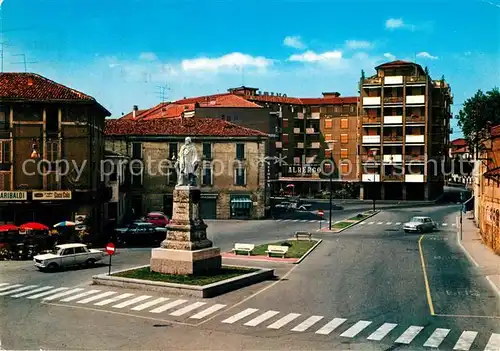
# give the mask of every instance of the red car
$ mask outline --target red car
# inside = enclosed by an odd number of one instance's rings
[[[155,226],[160,227],[165,227],[168,223],[169,225],[169,220],[167,216],[164,213],[160,212],[151,212],[146,215],[145,220],[147,222],[151,223]]]

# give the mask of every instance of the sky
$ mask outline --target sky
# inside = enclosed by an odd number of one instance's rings
[[[3,71],[8,72],[25,72],[35,72],[93,96],[116,117],[131,111],[134,104],[146,109],[162,101],[170,101],[185,97],[225,92],[229,88],[244,85],[267,91],[302,97],[319,97],[323,91],[339,91],[343,96],[358,95],[357,83],[362,69],[369,76],[375,73],[374,68],[378,64],[396,59],[415,61],[428,68],[433,79],[444,77],[451,85],[454,96],[453,113],[458,113],[464,100],[473,95],[478,89],[489,90],[500,84],[500,0],[423,0],[419,1],[333,0],[196,0],[0,0],[3,52]],[[459,128],[455,127],[453,137],[460,136]]]

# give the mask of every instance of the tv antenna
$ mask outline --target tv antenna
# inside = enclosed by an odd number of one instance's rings
[[[24,54],[13,54],[13,56],[20,56],[22,57],[22,61],[20,62],[13,62],[13,64],[23,64],[24,66],[24,71],[26,74],[27,70],[27,64],[33,64],[38,62],[36,61],[29,61],[29,63],[26,59],[26,55]]]
[[[157,86],[157,87],[159,90],[157,94],[158,97],[160,98],[162,106],[161,109],[161,115],[163,119],[165,116],[166,108],[162,105],[166,102],[167,98],[167,91],[171,90],[169,89],[171,88],[167,85],[163,85],[165,86]]]

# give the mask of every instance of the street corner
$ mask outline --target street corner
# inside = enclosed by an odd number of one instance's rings
[[[332,225],[327,227],[318,229],[317,232],[326,233],[330,233],[332,234],[339,233],[352,227],[358,224],[362,224],[368,219],[374,216],[380,212],[380,210],[370,210],[368,211],[361,212],[356,215],[349,217],[339,221],[335,221]]]

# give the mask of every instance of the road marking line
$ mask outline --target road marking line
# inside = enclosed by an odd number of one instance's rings
[[[367,224],[372,225],[376,222],[371,221],[373,222],[370,222]]]
[[[201,319],[223,308],[227,306],[223,304],[216,304],[212,306],[202,311],[201,311],[194,315],[189,318],[193,319]]]
[[[61,302],[68,302],[79,299],[79,298],[83,297],[96,293],[100,292],[102,290],[91,290],[72,296],[71,296],[67,298],[61,300]]]
[[[444,340],[449,333],[450,329],[437,328],[424,344],[423,346],[426,347],[431,347],[438,348],[440,345]]]
[[[85,304],[96,300],[110,296],[115,294],[117,293],[112,291],[108,291],[100,294],[89,297],[85,299],[77,301],[77,303],[81,304]]]
[[[476,337],[478,333],[474,331],[464,331],[455,345],[453,349],[453,350],[468,351],[470,348]]]
[[[289,323],[299,317],[302,314],[294,313],[289,313],[289,314],[285,316],[268,326],[267,328],[272,329],[279,329],[285,325]]]
[[[446,223],[441,224],[444,226],[445,226],[449,225]]]
[[[395,340],[395,343],[408,344],[410,344],[413,340],[424,328],[425,327],[417,326],[410,326],[399,338]]]
[[[290,330],[293,331],[301,332],[306,330],[310,327],[325,317],[321,316],[311,316],[303,322],[298,325],[292,329]]]
[[[299,222],[304,223],[305,223],[309,220],[302,220]]]
[[[6,287],[0,288],[0,291],[4,291],[18,287],[22,286],[22,284],[13,284],[15,285],[11,285]]]
[[[119,308],[118,309],[126,307],[131,305],[148,299],[152,297],[144,294],[133,299],[119,303],[111,307],[115,308]]]
[[[52,286],[46,286],[33,290],[30,291],[17,294],[10,296],[13,298],[17,298],[28,295],[32,294],[46,290],[52,289],[54,287]]]
[[[45,301],[49,301],[54,300],[58,298],[72,294],[76,292],[82,291],[85,289],[81,288],[74,288],[76,289],[67,290],[56,294],[48,297],[46,297],[42,300]],[[53,293],[53,291],[50,292]]]
[[[178,310],[171,313],[169,314],[172,316],[181,316],[202,306],[206,304],[205,302],[196,302],[192,304],[182,308]]]
[[[376,341],[380,341],[381,340],[394,329],[397,325],[398,324],[390,323],[384,323],[384,324],[377,329],[377,330],[367,337],[368,340]]]
[[[298,221],[300,220],[297,219],[293,220],[293,222],[300,222]]]
[[[382,225],[384,223],[382,222],[378,222],[377,225]]]
[[[321,328],[314,333],[318,334],[323,335],[328,335],[333,331],[347,320],[348,319],[340,318],[334,318],[334,319],[326,324]]]
[[[233,323],[242,319],[258,311],[258,309],[252,308],[248,308],[243,311],[236,314],[222,321],[222,323],[229,324],[233,324]]]
[[[490,338],[484,350],[485,351],[496,351],[500,350],[500,334],[493,333]]]
[[[10,283],[0,283],[0,286],[8,285]]]
[[[38,285],[27,285],[29,286],[24,286],[13,290],[7,291],[0,293],[0,296],[4,296],[9,294],[14,293],[20,292],[26,290],[32,289],[38,287]]]
[[[279,314],[279,311],[275,311],[271,310],[269,311],[267,311],[259,316],[249,321],[244,324],[245,326],[249,326],[253,327],[258,325],[267,320],[273,317],[278,314]]]
[[[424,237],[424,235],[423,235],[419,238],[418,243],[419,251],[421,260],[421,264],[423,272],[424,278],[424,282],[426,290],[426,294],[429,308],[430,312],[431,315],[435,315],[435,311],[434,308],[431,294],[430,287],[427,275],[425,261],[423,253],[422,245],[421,243]]]
[[[372,323],[371,321],[365,321],[361,320],[363,321],[359,321],[344,332],[339,336],[344,337],[352,338],[358,334]]]
[[[151,313],[160,313],[185,303],[189,301],[180,299],[168,303],[164,305],[149,311]]]
[[[391,225],[393,223],[391,222],[387,222],[386,225]]]
[[[136,311],[141,311],[152,306],[166,301],[170,299],[168,298],[161,297],[154,300],[146,302],[131,309],[131,310]]]
[[[397,223],[394,224],[396,225],[401,225],[401,222],[397,222]]]
[[[52,290],[40,293],[35,295],[29,296],[26,298],[31,299],[35,299],[49,295],[50,295],[57,292],[61,291],[65,291],[69,289],[70,288],[65,287],[61,287]]]
[[[309,220],[310,223],[314,223],[318,221],[315,220]]]
[[[135,295],[130,293],[126,293],[98,302],[93,305],[98,306],[104,306],[118,301]]]
[[[367,223],[365,222],[362,222],[358,224],[363,225]]]

